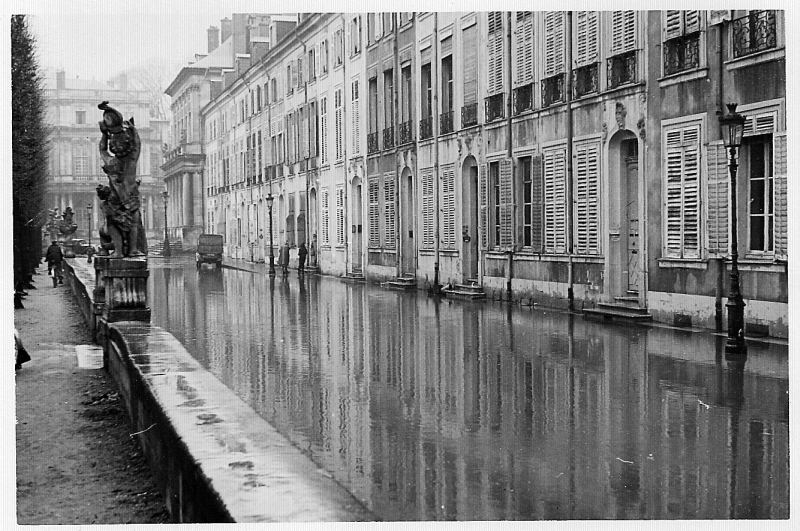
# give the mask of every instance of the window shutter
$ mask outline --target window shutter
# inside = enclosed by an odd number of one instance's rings
[[[482,163],[479,167],[479,184],[480,218],[480,230],[481,246],[484,250],[488,249],[488,200],[487,165]]]
[[[488,93],[491,95],[503,92],[503,63],[504,59],[503,46],[504,39],[503,30],[503,12],[488,12],[488,44],[489,48],[488,63],[489,76],[488,81]]]
[[[782,260],[788,260],[788,227],[787,152],[786,132],[775,133],[773,137],[774,149],[774,206],[775,258]]]
[[[666,234],[665,249],[667,257],[681,257],[681,251],[682,183],[682,163],[681,130],[673,130],[666,133],[665,165],[666,177]]]
[[[580,66],[594,63],[598,61],[599,50],[598,11],[578,11],[576,14],[576,48],[575,65]]]
[[[541,156],[536,156],[531,158],[531,185],[532,189],[531,198],[532,217],[531,224],[531,246],[534,251],[541,251],[543,246],[543,198],[542,167],[543,161]]]
[[[775,129],[775,125],[777,118],[777,113],[774,111],[770,112],[747,116],[744,128],[743,135],[748,136],[766,134],[772,134]]]
[[[700,30],[700,11],[694,10],[684,11],[684,34],[689,34]]]
[[[352,130],[352,138],[353,154],[357,156],[360,152],[360,121],[358,83],[358,81],[353,81],[352,86],[352,92],[353,98],[351,102]]]
[[[434,181],[432,169],[423,170],[422,179],[423,236],[422,247],[426,249],[431,249],[434,247],[435,239],[434,217],[435,213],[434,208]]]
[[[513,247],[513,215],[514,209],[513,188],[513,163],[511,159],[504,159],[500,161],[499,169],[500,189],[500,219],[501,221],[499,246],[506,248]]]
[[[698,124],[666,132],[665,160],[666,180],[666,236],[665,249],[667,257],[690,258],[699,258],[699,206],[700,148],[700,128]]]
[[[477,24],[463,30],[463,45],[461,57],[463,58],[463,77],[464,81],[463,90],[463,95],[464,105],[469,105],[477,102],[477,54],[473,52],[477,49]]]
[[[442,166],[442,214],[443,220],[442,224],[443,228],[442,233],[442,247],[446,249],[456,249],[456,237],[455,214],[456,210],[455,195],[455,186],[454,165]]]
[[[328,128],[327,105],[327,98],[322,98],[320,107],[321,123],[321,158],[324,165],[328,160],[328,148],[327,144],[328,136]]]
[[[684,32],[683,29],[683,12],[676,10],[667,10],[665,16],[665,34],[664,39],[666,40],[681,36]]]
[[[700,130],[698,126],[685,128],[683,132],[684,153],[683,202],[684,213],[683,226],[683,256],[689,258],[699,257],[700,244],[699,239],[699,215],[700,203],[699,199],[700,169],[700,149],[699,136]]]
[[[707,218],[708,250],[709,256],[723,257],[729,255],[729,213],[730,195],[729,187],[730,183],[727,154],[722,141],[709,143],[707,151],[708,158],[707,163],[708,174],[707,179]]]
[[[618,54],[635,49],[636,43],[636,15],[635,11],[612,11],[612,39],[611,54]]]
[[[566,211],[565,152],[564,148],[549,149],[543,153],[544,165],[544,243],[545,251],[549,253],[562,253],[566,251]]]
[[[517,12],[517,16],[515,40],[515,60],[516,84],[523,86],[529,84],[533,79],[533,13],[528,11],[523,12]]]
[[[369,232],[369,246],[375,248],[380,247],[379,216],[378,208],[379,204],[379,185],[377,177],[374,177],[370,179],[368,186],[368,210]]]
[[[342,144],[343,140],[343,126],[342,122],[343,118],[342,107],[342,92],[340,88],[335,94],[336,102],[335,115],[335,138],[336,160],[340,160],[343,156],[343,148]]]
[[[580,254],[599,254],[599,144],[595,142],[588,142],[575,145],[575,251]]]
[[[343,188],[339,187],[336,191],[336,206],[337,228],[337,244],[344,244],[344,192]]]
[[[322,243],[326,245],[330,244],[329,233],[329,192],[327,188],[323,188],[321,196],[321,219],[322,223],[321,230]]]
[[[389,173],[384,175],[384,211],[385,233],[384,248],[389,249],[395,249],[396,245],[396,232],[395,228],[396,224],[395,197],[395,183],[393,174]]]
[[[559,11],[553,11],[545,13],[545,78],[560,73],[564,72],[564,13]]]

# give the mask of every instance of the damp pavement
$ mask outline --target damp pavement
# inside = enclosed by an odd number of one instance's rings
[[[14,310],[14,324],[31,358],[15,375],[16,417],[16,517],[19,525],[161,523],[170,521],[165,506],[131,428],[125,407],[110,376],[98,366],[98,351],[93,348],[90,334],[67,285],[52,287],[47,276],[40,274],[33,277],[37,289],[29,290],[22,309]]]

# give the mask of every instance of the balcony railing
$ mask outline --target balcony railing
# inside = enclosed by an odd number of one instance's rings
[[[529,84],[515,88],[513,92],[513,107],[514,115],[518,115],[525,111],[529,110],[533,108],[533,83],[529,83]]]
[[[448,111],[440,114],[440,134],[447,134],[453,132],[453,111]]]
[[[403,145],[414,141],[413,129],[413,125],[411,120],[403,122],[399,125],[399,145]]]
[[[675,38],[664,42],[664,75],[669,75],[698,68],[700,65],[699,44],[700,38],[700,32]]]
[[[367,150],[368,154],[376,153],[379,151],[378,138],[378,131],[372,132],[368,134],[367,143]]]
[[[769,10],[750,11],[749,14],[732,22],[733,34],[733,43],[734,57],[740,57],[776,47],[777,45],[776,18],[775,11]]]
[[[501,119],[505,117],[505,93],[499,93],[485,98],[485,105],[486,119],[487,123],[497,119]]]
[[[383,129],[383,149],[389,149],[394,147],[394,129],[393,125],[391,125]]]
[[[599,88],[599,63],[592,63],[580,67],[573,70],[573,79],[574,97],[579,98],[586,95],[598,92]]]
[[[542,104],[544,108],[557,103],[565,101],[565,91],[564,87],[565,81],[565,73],[560,73],[542,80]]]
[[[632,83],[636,81],[636,50],[633,50],[611,57],[607,61],[607,72],[609,88],[615,88],[623,85]]]
[[[420,140],[431,138],[433,134],[432,125],[434,119],[430,116],[420,120]]]
[[[477,125],[478,121],[477,114],[477,103],[473,103],[462,106],[461,113],[461,127],[467,127]]]

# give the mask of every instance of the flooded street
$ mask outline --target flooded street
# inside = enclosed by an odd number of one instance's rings
[[[730,369],[722,359],[725,337],[664,328],[608,325],[564,313],[488,302],[436,301],[422,292],[400,292],[315,275],[276,277],[234,269],[196,271],[193,260],[150,260],[149,298],[153,323],[168,330],[209,370],[383,520],[459,520],[785,518],[789,515],[788,347],[753,343],[744,370]]]

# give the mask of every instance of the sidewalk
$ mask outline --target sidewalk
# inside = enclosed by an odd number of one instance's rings
[[[17,518],[19,524],[91,524],[160,523],[168,522],[168,514],[135,438],[130,437],[131,430],[125,407],[118,397],[113,380],[101,369],[84,369],[78,367],[75,345],[91,345],[91,338],[66,285],[53,288],[47,276],[40,274],[34,277],[37,290],[29,290],[23,309],[15,310],[14,320],[21,339],[32,358],[16,375],[16,430]]]

